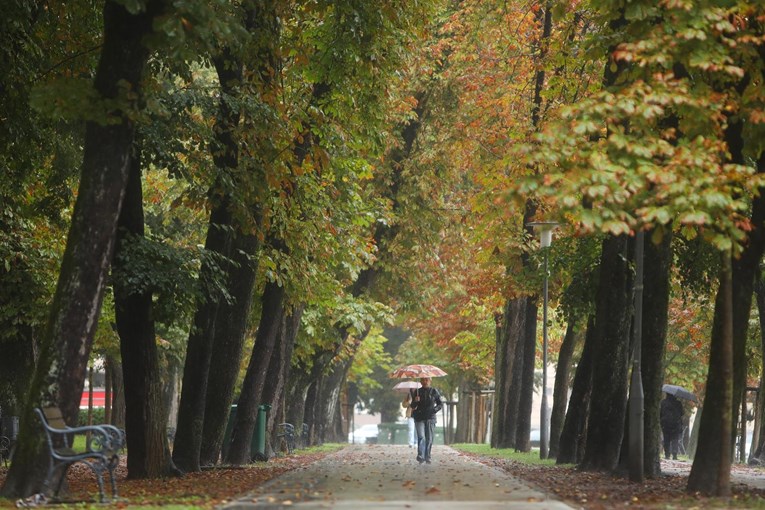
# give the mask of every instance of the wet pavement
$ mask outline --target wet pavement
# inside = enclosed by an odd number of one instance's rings
[[[394,509],[435,510],[469,509],[482,510],[518,509],[533,510],[560,510],[573,508],[548,495],[531,488],[520,480],[497,469],[479,463],[447,446],[433,446],[433,464],[419,464],[415,459],[415,452],[406,445],[351,445],[306,467],[291,471],[265,484],[253,493],[220,507],[225,510],[338,509],[390,510]]]

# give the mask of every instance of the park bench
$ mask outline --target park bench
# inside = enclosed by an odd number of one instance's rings
[[[5,466],[8,467],[8,461],[11,455],[11,443],[10,438],[4,436],[0,436],[0,462],[4,462]]]
[[[281,439],[284,443],[286,450],[288,454],[292,454],[295,447],[295,428],[293,424],[287,423],[282,423],[278,425],[277,438]]]
[[[49,451],[49,465],[44,484],[47,491],[55,474],[61,470],[60,476],[52,497],[57,497],[69,467],[79,462],[88,465],[95,475],[98,484],[100,501],[105,502],[103,478],[105,472],[109,473],[113,499],[117,497],[117,489],[114,472],[119,463],[119,452],[125,445],[125,436],[123,431],[114,426],[105,424],[76,427],[67,427],[59,408],[54,407],[34,409],[42,423]],[[76,450],[72,447],[76,435],[86,435],[85,448]]]

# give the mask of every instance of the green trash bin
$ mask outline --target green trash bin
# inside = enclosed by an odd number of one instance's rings
[[[267,404],[262,404],[258,406],[258,412],[251,449],[251,458],[258,460],[267,460],[265,444],[266,431],[267,415],[272,406]]]

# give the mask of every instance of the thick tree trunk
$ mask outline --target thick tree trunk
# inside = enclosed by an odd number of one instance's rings
[[[732,437],[733,337],[732,283],[730,254],[726,252],[723,256],[723,267],[720,278],[720,287],[716,298],[707,382],[699,433],[699,443],[705,446],[697,449],[687,486],[687,491],[718,496],[728,496],[730,492],[730,471],[732,452]]]
[[[198,303],[188,341],[184,367],[182,387],[178,415],[178,425],[174,442],[173,459],[178,467],[185,471],[199,471],[206,390],[212,353],[212,344],[214,336],[215,322],[220,296],[207,296],[204,300]],[[227,201],[225,200],[212,209],[208,230],[205,249],[225,256],[229,254],[230,235],[226,227],[232,220]],[[213,273],[209,264],[203,263],[201,273]]]
[[[732,261],[733,317],[733,416],[733,430],[735,435],[742,400],[746,389],[747,367],[746,347],[755,276],[757,275],[765,247],[765,189],[761,189],[753,198],[751,218],[752,229],[747,232],[747,241],[740,256]],[[739,119],[726,129],[726,140],[734,163],[744,164],[743,147],[742,123]],[[765,172],[765,152],[758,160],[757,169],[759,173]]]
[[[507,299],[502,319],[502,325],[497,334],[497,343],[495,359],[495,393],[491,442],[491,448],[512,448],[515,444],[518,398],[519,392],[514,390],[513,378],[516,372],[518,352],[523,350],[523,346],[519,344],[521,333],[525,328],[526,313],[525,300],[521,298]]]
[[[187,471],[199,471],[204,426],[207,389],[219,309],[222,303],[221,296],[208,296],[198,304],[188,342],[173,457],[178,466]],[[227,98],[235,95],[242,78],[243,64],[233,56],[230,48],[226,48],[213,60],[217,72],[222,94],[217,115],[215,131],[216,145],[212,156],[221,174],[237,169],[239,153],[234,133],[240,120],[241,112],[230,104]],[[231,254],[232,237],[229,228],[233,223],[229,191],[222,185],[223,179],[219,179],[209,193],[214,204],[210,218],[205,249],[227,257]],[[213,272],[211,265],[203,264],[202,273]]]
[[[580,463],[584,456],[591,396],[595,343],[595,336],[594,316],[590,316],[588,320],[585,340],[581,357],[577,367],[572,387],[572,392],[562,430],[557,458],[557,464],[563,464]]]
[[[319,386],[321,390],[318,397],[318,405],[317,409],[318,413],[314,419],[323,425],[319,438],[320,442],[345,442],[347,439],[347,435],[343,436],[340,432],[342,427],[338,420],[340,419],[339,406],[340,401],[341,389],[344,383],[353,358],[351,357],[335,364],[331,369],[330,373],[324,376]]]
[[[554,385],[553,402],[550,424],[549,458],[557,458],[568,398],[569,380],[574,351],[577,343],[579,323],[576,317],[571,317],[568,323],[565,335],[559,351]]]
[[[524,344],[520,392],[520,398],[518,403],[517,422],[515,437],[515,451],[527,452],[531,450],[530,436],[532,407],[534,391],[534,381],[537,341],[536,335],[537,315],[537,306],[536,297],[529,296],[525,298],[526,308],[526,316],[522,340]]]
[[[755,282],[754,290],[755,294],[758,312],[760,329],[761,359],[761,368],[757,409],[759,416],[756,417],[755,424],[759,423],[758,441],[752,443],[752,451],[749,462],[757,465],[765,463],[765,420],[763,417],[763,409],[765,409],[765,285],[761,271]]]
[[[644,391],[644,475],[649,478],[660,477],[660,455],[661,451],[659,414],[664,378],[664,356],[667,332],[670,280],[672,261],[671,241],[672,237],[671,228],[664,228],[664,233],[659,244],[651,243],[652,233],[647,231],[644,255],[644,275],[641,365],[642,383]]]
[[[119,121],[106,124],[89,122],[86,128],[81,179],[57,286],[45,332],[42,339],[40,356],[34,377],[29,385],[30,398],[21,416],[21,430],[14,456],[2,493],[6,497],[26,496],[41,490],[45,471],[38,462],[43,444],[32,408],[41,403],[59,405],[68,424],[76,422],[86,369],[103,295],[104,284],[111,259],[117,222],[127,180],[129,156],[134,136],[134,126],[128,111],[133,105],[123,104],[111,112],[111,118]],[[120,3],[108,1],[104,7],[104,38],[93,87],[101,98],[117,100],[126,83],[134,93],[141,90],[140,82],[149,53],[143,42],[145,36],[151,33],[153,20],[165,6],[162,1],[148,0],[144,11],[133,16]]]
[[[231,436],[232,438],[227,460],[233,465],[241,465],[250,461],[250,446],[260,404],[271,404],[261,400],[267,370],[273,354],[284,311],[285,301],[285,292],[284,287],[275,282],[268,282],[262,295],[262,314],[255,342],[243,383]]]
[[[205,413],[205,401],[218,311],[222,300],[222,296],[207,296],[198,303],[187,347],[182,389],[178,415],[178,425],[174,443],[173,458],[177,466],[186,471],[199,471]],[[214,61],[222,93],[215,125],[216,142],[213,152],[213,159],[218,170],[224,175],[238,167],[239,152],[235,134],[241,115],[240,109],[233,107],[227,97],[236,95],[242,76],[242,64],[235,59],[227,47]],[[229,227],[233,224],[230,192],[222,183],[226,180],[220,177],[209,193],[214,204],[210,217],[205,249],[229,258],[232,241]],[[202,274],[211,273],[215,270],[206,262],[201,268]]]
[[[591,470],[614,471],[618,465],[625,425],[628,381],[629,339],[631,320],[633,285],[633,273],[630,264],[633,255],[631,239],[626,236],[610,236],[603,240],[596,305],[595,329],[593,339],[595,343],[593,381],[586,445],[581,467]]]
[[[163,391],[152,310],[152,291],[136,292],[125,284],[132,276],[126,272],[123,257],[130,243],[144,237],[144,216],[142,200],[141,165],[136,144],[134,154],[131,158],[131,168],[126,190],[124,202],[118,222],[117,239],[113,265],[113,274],[118,275],[114,288],[115,316],[120,342],[125,389],[127,445],[130,453],[127,464],[129,478],[157,478],[175,474],[176,470],[172,462],[167,437],[167,414],[164,406]]]
[[[257,269],[256,255],[260,244],[256,236],[240,234],[234,240],[232,256],[237,266],[230,271],[227,286],[234,301],[233,303],[221,303],[218,310],[214,335],[214,348],[212,354],[205,403],[204,421],[200,459],[201,464],[210,465],[217,463],[222,448],[227,420],[233,399],[235,386],[239,372],[237,368],[241,362],[245,337],[249,320]]]
[[[318,420],[319,414],[319,405],[318,398],[321,393],[321,383],[323,379],[318,376],[308,387],[306,393],[306,397],[304,409],[304,422],[309,425],[310,444],[323,444],[320,437],[323,437],[324,425]]]
[[[263,391],[263,401],[268,402],[273,402],[272,412],[268,415],[267,430],[277,433],[277,425],[284,419],[285,413],[284,405],[286,384],[290,374],[290,363],[304,308],[303,306],[298,306],[285,313],[279,333],[278,351],[271,357]],[[296,434],[300,433],[302,425],[287,421],[295,426]]]

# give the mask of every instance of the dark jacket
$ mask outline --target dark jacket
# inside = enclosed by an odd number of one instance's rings
[[[442,407],[442,401],[439,393],[434,387],[430,387],[426,388],[419,388],[415,390],[414,395],[419,395],[421,401],[417,402],[413,400],[411,405],[413,410],[412,417],[417,421],[424,421],[435,417]]]
[[[681,402],[675,397],[668,394],[666,398],[661,402],[660,411],[660,421],[661,427],[665,434],[670,433],[680,433],[683,429],[683,408]]]

